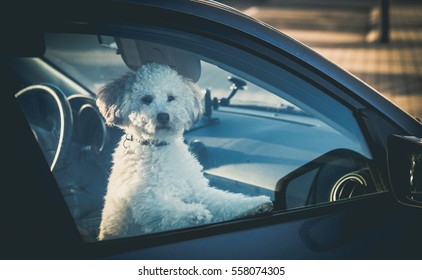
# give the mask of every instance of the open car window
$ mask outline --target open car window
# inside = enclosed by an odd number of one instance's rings
[[[230,192],[254,196],[264,195],[270,197],[274,205],[273,213],[323,203],[327,203],[382,191],[376,170],[372,165],[372,155],[351,109],[308,81],[286,68],[274,65],[253,55],[211,40],[201,41],[196,38],[188,38],[167,32],[164,37],[161,31],[149,30],[144,33],[127,36],[104,36],[80,34],[47,34],[45,60],[49,65],[85,88],[87,92],[73,92],[58,88],[64,95],[69,107],[72,120],[71,124],[65,125],[52,97],[48,95],[21,101],[22,107],[49,164],[59,151],[66,154],[59,157],[52,171],[63,194],[76,223],[87,240],[97,240],[106,190],[113,167],[113,154],[124,133],[118,126],[107,126],[95,103],[95,97],[106,84],[129,72],[136,71],[140,66],[151,63],[167,64],[201,88],[202,118],[184,133],[184,141],[203,168],[204,175],[213,187]],[[70,135],[65,149],[59,149],[61,142],[60,130],[67,130]],[[47,79],[38,83],[54,83]]]

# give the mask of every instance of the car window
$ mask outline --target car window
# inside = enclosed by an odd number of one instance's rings
[[[107,222],[114,223],[118,220],[131,220],[142,224],[144,231],[138,231],[127,225],[127,236],[148,234],[258,215],[327,203],[382,191],[369,149],[352,109],[293,71],[273,64],[251,54],[217,42],[181,39],[177,33],[164,38],[152,32],[141,35],[123,36],[104,36],[80,34],[46,34],[45,62],[85,88],[87,92],[63,91],[71,111],[72,127],[57,124],[57,110],[46,98],[35,98],[36,106],[23,103],[22,107],[47,159],[57,151],[56,130],[65,129],[73,131],[64,156],[52,171],[80,230],[88,240],[96,240],[100,233],[102,219],[110,211]],[[141,66],[153,64],[165,64],[189,81],[189,88],[199,89],[202,117],[184,130],[183,142],[199,164],[191,167],[191,172],[184,172],[184,166],[191,161],[183,158],[171,158],[173,151],[166,152],[165,171],[156,171],[152,163],[146,171],[134,161],[121,167],[121,174],[132,168],[134,173],[125,179],[124,175],[112,175],[130,151],[128,147],[135,145],[152,146],[157,149],[168,149],[168,142],[151,143],[129,133],[124,129],[142,121],[145,115],[134,113],[124,120],[125,111],[116,109],[125,97],[95,98],[120,86],[126,91],[139,92],[132,86],[127,88],[128,81],[137,79],[135,74]],[[217,190],[244,195],[244,197],[260,197],[264,202],[240,215],[226,215],[219,212],[206,211],[208,198],[194,199],[197,195],[193,189],[182,195],[177,189],[178,184],[204,185],[197,171],[202,171],[210,186]],[[152,209],[144,209],[145,201],[136,202],[137,193],[123,194],[122,189],[137,182],[153,185],[162,181],[168,186],[158,194],[169,201],[173,196],[184,195],[182,201],[190,222],[184,220],[167,204],[156,203],[156,209],[166,210],[167,216],[145,216],[142,211],[159,211]],[[170,107],[176,97],[167,93],[177,84],[167,85],[168,81],[156,79],[148,96],[139,95],[138,105],[151,111],[156,100],[155,91],[167,90],[166,101]],[[225,203],[223,192],[217,192],[212,203],[228,211],[243,207]],[[113,183],[122,187],[114,192],[112,202],[106,202],[107,186]],[[180,118],[186,111],[180,110],[180,116],[161,114],[158,122],[167,123],[169,118]],[[138,204],[122,214],[121,201]],[[104,87],[123,77],[125,82],[111,87]],[[106,203],[115,203],[114,208],[105,209]],[[268,209],[267,197],[273,203],[273,209]],[[47,79],[38,83],[52,83]],[[168,223],[168,228],[160,225]]]

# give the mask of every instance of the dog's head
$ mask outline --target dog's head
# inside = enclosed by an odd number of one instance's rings
[[[97,98],[96,103],[107,124],[117,126],[144,139],[164,139],[179,133],[183,133],[184,130],[190,128],[195,122],[199,120],[202,109],[200,98],[200,91],[197,85],[181,76],[174,70],[168,66],[157,64],[147,64],[138,69],[135,73],[129,73],[104,86],[100,91]]]

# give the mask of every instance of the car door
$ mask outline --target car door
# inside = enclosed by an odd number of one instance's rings
[[[418,189],[413,191],[412,199],[396,190],[410,189],[405,180],[407,168],[397,176],[387,159],[400,157],[388,151],[411,145],[404,141],[388,142],[391,135],[420,134],[420,126],[393,109],[386,101],[380,101],[379,108],[374,103],[373,91],[303,46],[270,29],[236,14],[205,6],[220,17],[220,21],[210,19],[200,14],[192,15],[191,8],[201,12],[208,11],[194,5],[182,8],[122,4],[119,11],[128,15],[123,22],[107,11],[102,21],[84,25],[69,21],[64,32],[57,27],[48,29],[45,34],[46,52],[41,59],[11,59],[8,70],[21,86],[44,83],[59,84],[72,108],[82,109],[72,91],[76,88],[84,95],[83,102],[92,106],[97,88],[122,70],[130,71],[152,61],[170,65],[204,88],[204,120],[185,134],[186,142],[204,167],[204,173],[212,184],[225,190],[247,194],[266,194],[272,198],[275,207],[272,213],[142,236],[99,242],[95,240],[95,230],[100,216],[88,219],[80,215],[81,195],[65,196],[68,179],[88,175],[87,169],[80,169],[80,161],[69,162],[79,168],[76,173],[56,171],[48,173],[48,162],[43,162],[42,171],[61,206],[51,203],[63,211],[56,213],[53,222],[62,213],[68,227],[77,226],[65,233],[55,230],[57,244],[65,240],[67,235],[72,236],[71,253],[79,257],[138,259],[341,259],[418,258],[421,247],[420,238],[421,230],[417,221],[421,211],[417,204]],[[110,168],[110,157],[121,131],[107,127],[108,146],[96,160],[107,163],[101,167]],[[234,93],[225,87],[240,80],[249,86]],[[93,186],[101,185],[104,190],[107,177],[101,172],[103,180],[92,182]],[[158,21],[157,15],[169,14],[170,22]],[[20,155],[24,158],[39,158],[39,152]],[[21,132],[28,138],[30,129],[26,126]],[[409,148],[409,154],[421,154],[414,148]],[[98,214],[102,210],[97,207],[89,213]],[[100,44],[108,39],[107,50]],[[256,35],[250,30],[261,30]],[[416,156],[415,166],[420,164]],[[68,213],[62,208],[67,205]]]

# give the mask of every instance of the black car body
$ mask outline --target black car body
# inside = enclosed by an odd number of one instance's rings
[[[3,148],[7,154],[5,176],[2,186],[2,243],[1,258],[126,259],[420,259],[422,250],[420,218],[422,211],[422,170],[422,124],[395,106],[370,87],[293,39],[231,8],[212,1],[101,1],[89,6],[77,1],[63,7],[53,2],[45,2],[10,22],[19,22],[18,30],[6,32],[2,63],[4,78],[2,99],[5,106]],[[176,68],[204,87],[211,87],[204,100],[205,116],[199,124],[185,134],[186,141],[204,166],[204,171],[212,183],[230,190],[253,194],[269,194],[276,205],[272,213],[219,223],[124,239],[97,242],[91,230],[98,228],[98,218],[88,216],[100,210],[110,164],[110,156],[121,133],[118,129],[106,127],[95,106],[95,82],[103,84],[121,72],[140,67],[133,56],[140,55],[146,48],[170,51]],[[228,82],[219,83],[227,72],[247,81],[253,90],[237,92],[229,97],[230,90],[219,92]],[[46,92],[52,94],[63,109],[60,125],[47,124],[54,106],[50,98],[44,98]],[[265,91],[283,99],[277,106],[268,106],[271,98],[254,99],[255,95]],[[90,65],[96,54],[99,69],[110,68],[107,78]],[[51,134],[42,139],[46,130],[59,140],[59,148],[51,148]],[[202,75],[213,79],[201,80],[195,68],[200,58]],[[75,195],[86,183],[95,186],[91,191]],[[95,209],[82,218],[83,206]],[[54,11],[46,15],[38,13],[44,9]],[[101,62],[105,53],[112,58]]]

